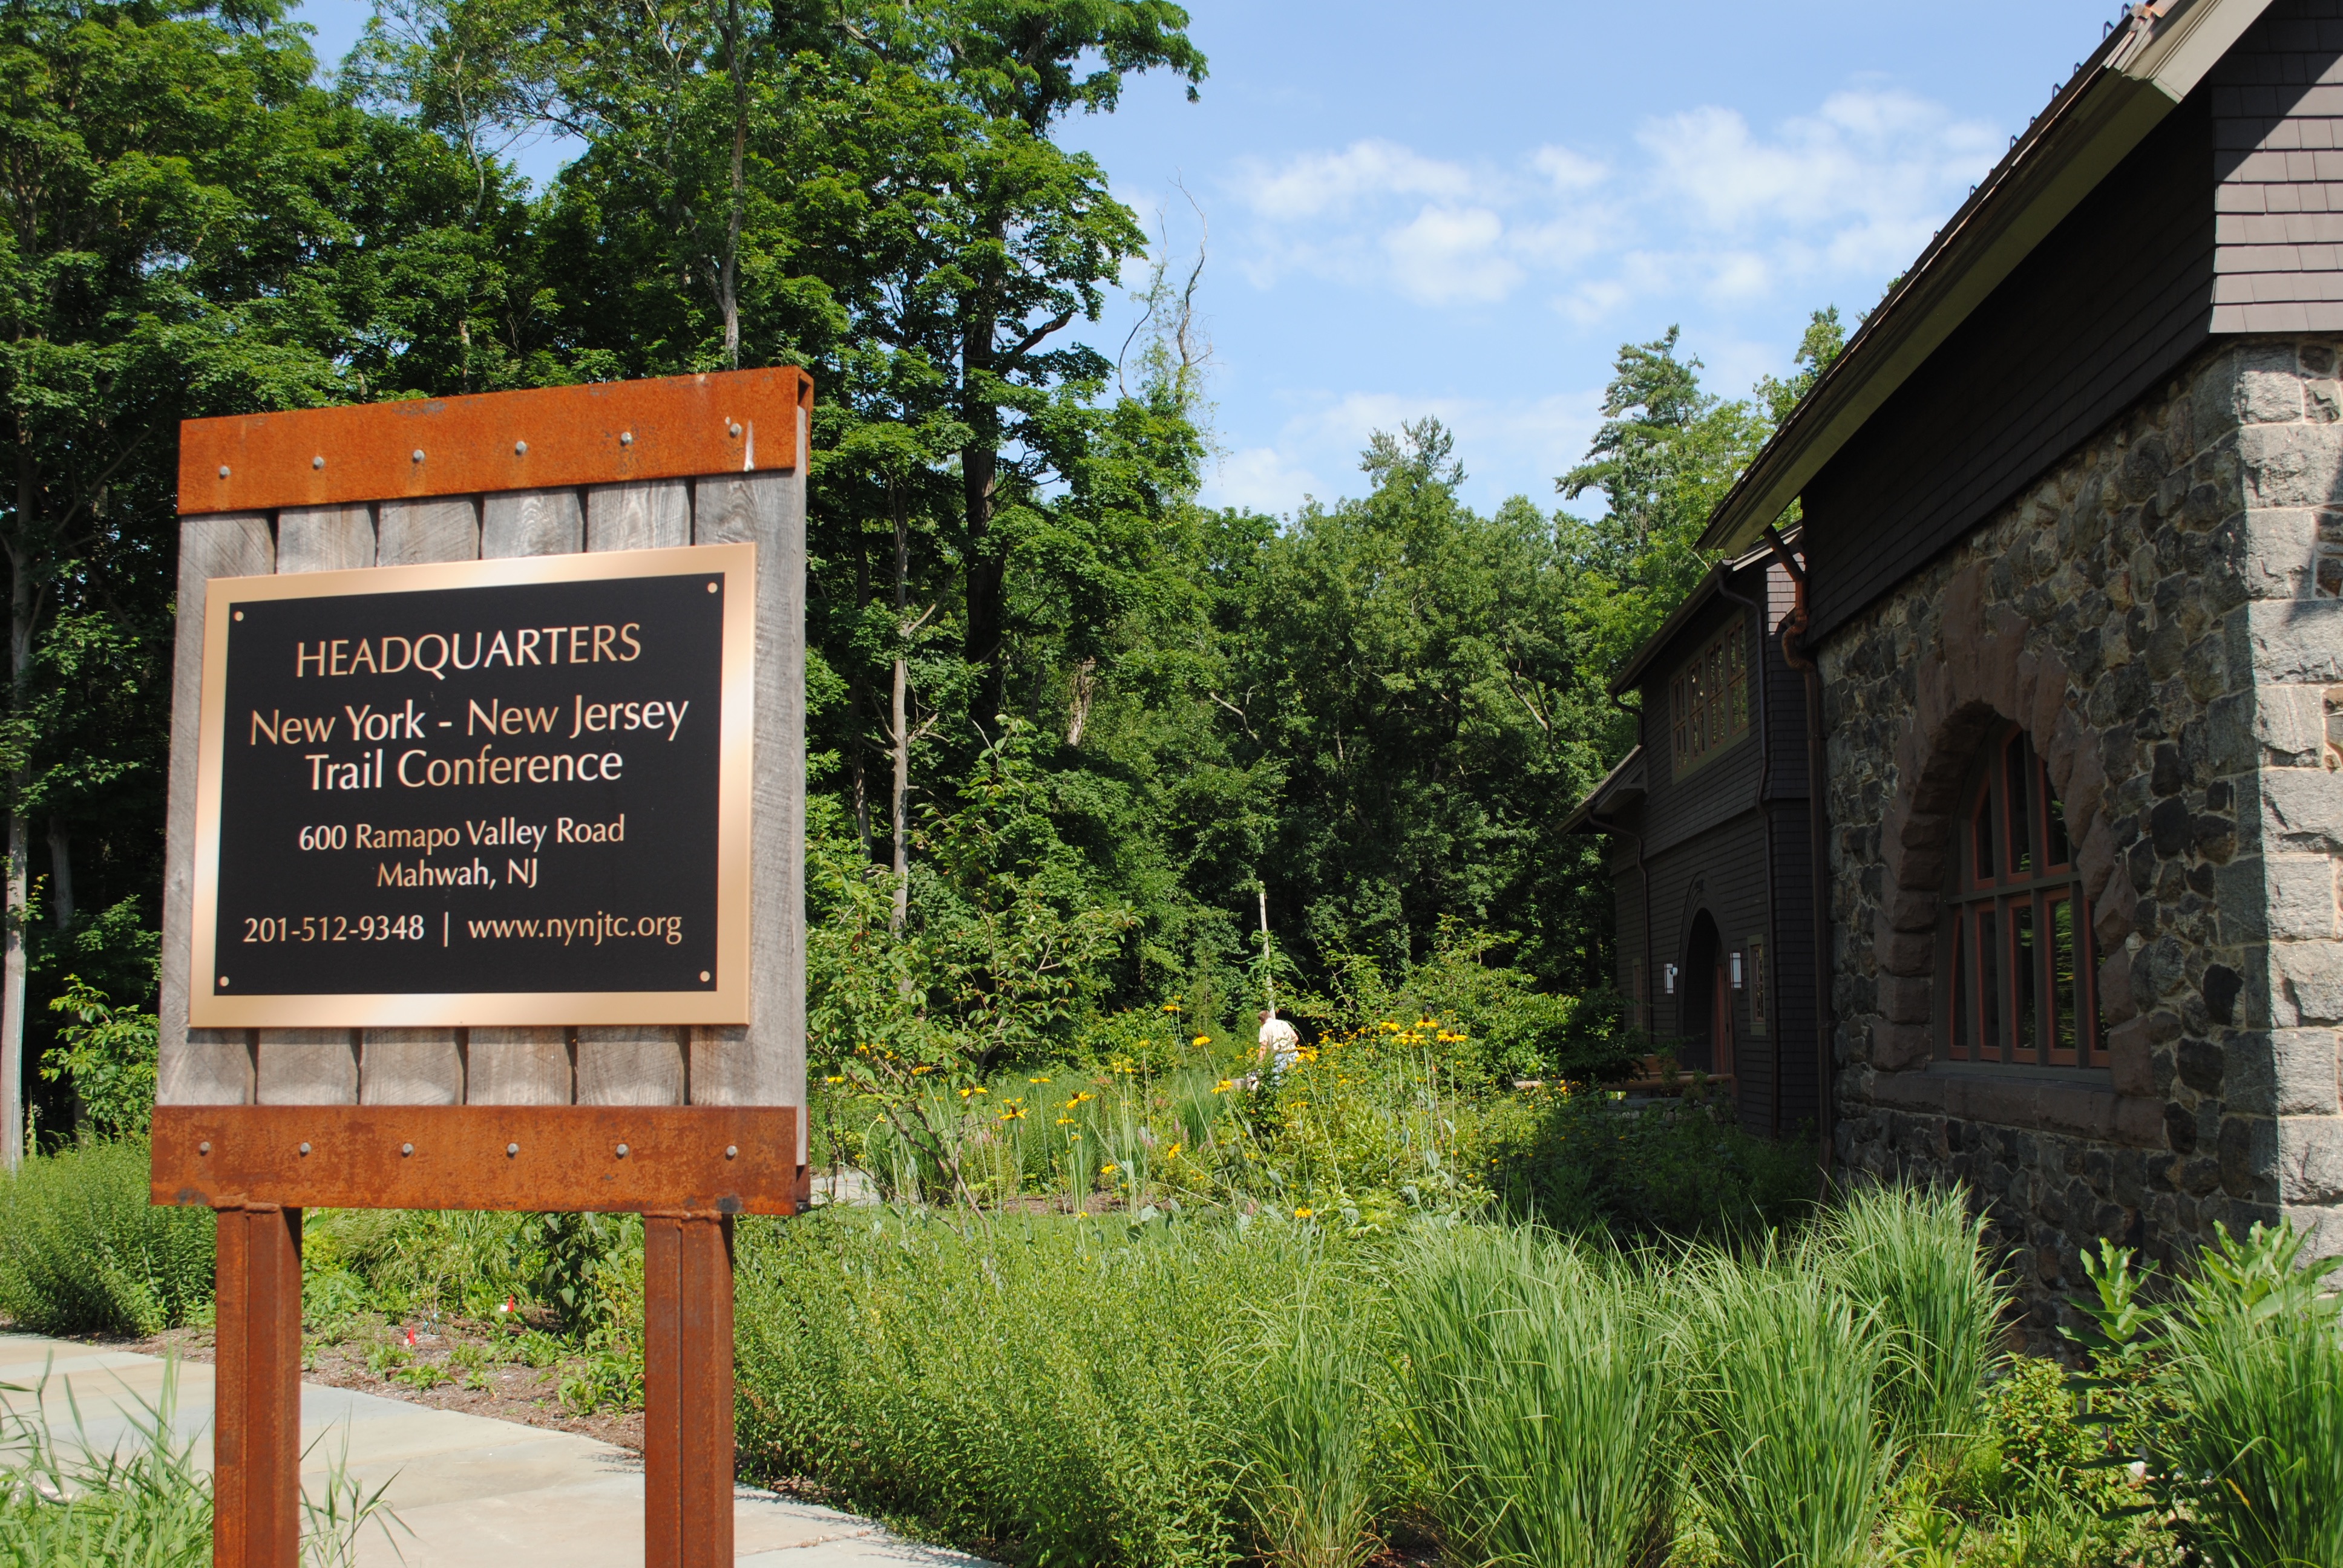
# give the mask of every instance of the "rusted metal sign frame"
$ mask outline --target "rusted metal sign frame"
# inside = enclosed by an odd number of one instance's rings
[[[226,1201],[334,1208],[622,1212],[673,1211],[785,1215],[798,1211],[807,1176],[796,1159],[802,1112],[795,1107],[393,1106],[158,1106],[153,1126],[151,1197],[156,1204],[212,1206]]]
[[[744,543],[533,557],[213,579],[206,598],[196,807],[189,1020],[192,1028],[254,1028],[561,1025],[588,1018],[598,1023],[733,1024],[747,1022],[749,926],[749,857],[754,689],[756,547]],[[697,991],[352,993],[240,996],[217,991],[216,926],[229,631],[236,605],[266,600],[389,594],[562,582],[698,575],[725,577],[718,791],[717,969],[713,990]]]
[[[181,427],[178,511],[183,516],[765,471],[804,469],[799,412],[811,407],[812,381],[800,368],[783,367],[186,421]]]

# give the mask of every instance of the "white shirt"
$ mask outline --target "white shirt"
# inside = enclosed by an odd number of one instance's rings
[[[1257,1040],[1262,1048],[1272,1052],[1274,1070],[1282,1072],[1299,1060],[1299,1036],[1293,1025],[1282,1018],[1273,1016],[1262,1023]]]

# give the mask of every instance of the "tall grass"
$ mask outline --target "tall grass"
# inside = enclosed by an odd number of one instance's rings
[[[1629,1568],[1644,1560],[1664,1527],[1674,1446],[1671,1366],[1645,1284],[1626,1268],[1534,1231],[1468,1228],[1434,1231],[1406,1258],[1399,1316],[1407,1389],[1420,1454],[1431,1482],[1431,1507],[1442,1534],[1459,1559],[1546,1568]]]
[[[2187,1413],[2177,1424],[2170,1466],[2190,1488],[2197,1545],[2215,1568],[2343,1568],[2343,1336],[2335,1299],[2318,1295],[2319,1278],[2335,1265],[2314,1270],[2300,1266],[2305,1239],[2286,1227],[2274,1231],[2257,1225],[2243,1241],[2224,1234],[2200,1256],[2198,1273],[2187,1283],[2170,1333],[2170,1377]]]
[[[0,1568],[201,1568],[212,1560],[214,1514],[210,1478],[195,1460],[197,1439],[176,1436],[177,1363],[169,1362],[156,1402],[135,1396],[127,1415],[131,1442],[102,1450],[91,1439],[77,1402],[66,1392],[74,1430],[61,1437],[45,1414],[46,1375],[33,1387],[0,1383],[0,1392],[28,1396],[24,1412],[0,1405]],[[405,1525],[386,1504],[384,1486],[363,1488],[337,1457],[329,1466],[320,1496],[303,1491],[302,1561],[315,1568],[352,1568],[360,1535],[372,1524],[388,1539]]]
[[[868,1211],[812,1214],[782,1226],[742,1226],[738,1251],[739,1449],[747,1472],[816,1481],[849,1507],[905,1518],[932,1535],[976,1549],[1013,1543],[1025,1561],[1166,1568],[1225,1562],[1237,1553],[1233,1440],[1257,1400],[1262,1314],[1283,1318],[1306,1290],[1353,1326],[1374,1304],[1363,1292],[1330,1299],[1342,1277],[1324,1267],[1307,1228],[1288,1224],[1202,1229],[1047,1216],[1012,1218],[964,1230],[934,1219]]]
[[[61,1442],[42,1412],[41,1389],[5,1384],[5,1392],[33,1396],[29,1412],[0,1409],[0,1568],[196,1568],[210,1561],[213,1517],[209,1483],[194,1459],[195,1440],[173,1435],[176,1385],[176,1364],[167,1370],[158,1402],[141,1402],[128,1413],[134,1441],[124,1450],[93,1452],[77,1405],[73,1407],[75,1437]]]
[[[149,1156],[145,1140],[92,1141],[25,1161],[14,1178],[0,1176],[0,1314],[25,1331],[50,1333],[153,1333],[179,1323],[209,1302],[214,1283],[214,1218],[207,1210],[150,1206]]]
[[[1807,1237],[1806,1258],[1836,1281],[1847,1298],[1874,1311],[1883,1340],[1876,1402],[1893,1457],[1913,1456],[1940,1464],[1955,1460],[1974,1440],[1978,1428],[1979,1402],[2009,1294],[1988,1259],[1981,1218],[1973,1218],[1958,1188],[1914,1189],[1875,1186],[1857,1190],[1840,1206],[1825,1213]]]
[[[1335,1322],[1305,1306],[1288,1329],[1264,1349],[1252,1410],[1237,1437],[1241,1461],[1235,1489],[1266,1559],[1285,1568],[1353,1568],[1372,1554],[1380,1543],[1373,1528],[1378,1490],[1369,1356],[1353,1325]]]
[[[1875,1315],[1854,1303],[1825,1275],[1770,1247],[1751,1258],[1709,1253],[1692,1260],[1678,1279],[1690,1361],[1696,1369],[1691,1484],[1725,1561],[1738,1568],[1857,1568],[1881,1515],[1888,1468],[1873,1402],[1885,1347]]]

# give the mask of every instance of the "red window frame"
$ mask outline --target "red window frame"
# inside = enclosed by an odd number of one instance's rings
[[[2107,1063],[2105,1032],[2097,1016],[2097,962],[2089,902],[2073,859],[2073,844],[2045,766],[2023,729],[2004,724],[1988,739],[1973,767],[1956,817],[1939,945],[1938,1056],[1942,1060],[2016,1067],[2104,1068]]]

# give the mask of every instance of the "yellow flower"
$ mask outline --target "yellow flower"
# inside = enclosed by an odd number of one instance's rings
[[[1073,1118],[1061,1116],[1056,1120],[1056,1124],[1061,1126],[1072,1125]]]
[[[1184,1146],[1176,1142],[1166,1151],[1165,1158],[1168,1160],[1178,1159]]]
[[[826,1077],[825,1081],[830,1084],[838,1084],[842,1083],[846,1081],[841,1074]]]
[[[1200,1033],[1193,1038],[1192,1044],[1201,1047],[1211,1042],[1211,1036]]]
[[[1175,1014],[1182,1010],[1182,1004],[1177,1001],[1170,1001],[1162,1005],[1161,1010],[1166,1013]]]
[[[1295,1217],[1306,1219],[1313,1216],[1313,1210],[1310,1207],[1305,1206],[1298,1208],[1294,1211]]]
[[[1234,1087],[1233,1081],[1225,1079],[1218,1081],[1213,1091],[1217,1094],[1228,1092]]]
[[[1041,1084],[1050,1082],[1050,1079],[1046,1077],[1029,1077],[1029,1084]]]
[[[1121,1168],[1115,1163],[1110,1162],[1103,1164],[1101,1168],[1101,1173],[1110,1175],[1114,1173]]]

